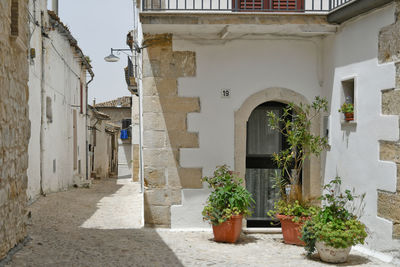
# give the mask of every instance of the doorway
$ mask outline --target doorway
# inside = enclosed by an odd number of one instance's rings
[[[252,112],[247,122],[246,159],[246,168],[245,177],[247,190],[252,194],[255,201],[255,205],[252,209],[252,215],[247,218],[247,227],[268,227],[279,226],[279,223],[273,218],[267,215],[268,210],[272,209],[276,201],[279,200],[279,188],[274,187],[275,181],[274,177],[280,174],[280,172],[273,160],[273,153],[278,153],[287,147],[287,143],[282,134],[276,130],[271,129],[268,124],[268,119],[267,112],[273,112],[278,116],[282,116],[285,104],[277,102],[266,102],[256,107]]]

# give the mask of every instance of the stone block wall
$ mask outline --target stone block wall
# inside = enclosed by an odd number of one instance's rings
[[[198,168],[182,168],[179,162],[180,148],[195,148],[199,146],[198,133],[187,132],[187,113],[200,111],[200,105],[199,98],[193,97],[178,97],[178,78],[196,76],[196,58],[194,52],[186,51],[172,51],[172,35],[168,34],[159,35],[145,35],[145,45],[149,45],[143,54],[143,129],[144,133],[143,148],[144,177],[147,188],[144,195],[145,207],[145,221],[147,225],[162,227],[170,227],[171,222],[170,207],[181,203],[181,188],[202,188],[201,178],[202,170]]]
[[[0,115],[0,259],[6,256],[7,252],[26,236],[26,199],[28,156],[28,145],[30,134],[30,124],[28,114],[28,62],[27,58],[28,42],[28,0],[2,0],[0,4]]]
[[[379,47],[378,58],[380,63],[394,62],[396,65],[396,88],[392,90],[386,90],[382,92],[382,114],[389,115],[396,115],[400,116],[400,1],[396,1],[397,8],[396,17],[396,22],[382,29],[379,36]],[[380,159],[386,161],[391,161],[397,164],[397,184],[396,193],[380,191],[378,193],[378,215],[393,222],[393,238],[400,238],[400,136],[399,140],[394,142],[390,141],[380,141]]]

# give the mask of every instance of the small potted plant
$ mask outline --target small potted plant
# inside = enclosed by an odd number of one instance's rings
[[[345,121],[353,121],[354,119],[354,105],[351,103],[343,103],[343,104],[339,110],[338,111],[343,113],[345,117]]]
[[[275,205],[275,209],[267,213],[270,215],[276,213],[275,217],[281,221],[282,232],[285,243],[301,245],[303,244],[299,238],[301,235],[300,231],[303,220],[311,215],[315,208],[311,208],[308,202],[303,200],[301,189],[301,177],[306,159],[312,155],[319,156],[322,151],[328,148],[328,141],[326,137],[315,135],[311,132],[311,122],[323,111],[327,111],[328,103],[326,99],[317,96],[312,104],[301,104],[298,108],[292,102],[284,109],[281,117],[272,112],[268,112],[269,124],[271,128],[279,131],[283,136],[287,143],[287,148],[279,152],[273,154],[273,159],[277,166],[281,170],[280,174],[275,177],[276,183],[280,190],[281,200]]]
[[[202,213],[203,219],[208,221],[212,224],[214,236],[214,240],[218,242],[223,242],[234,243],[239,239],[242,227],[242,220],[244,216],[250,215],[250,208],[255,202],[246,188],[242,186],[243,180],[241,179],[225,165],[217,167],[213,177],[204,177],[202,180],[208,183],[210,188],[212,189]]]
[[[340,187],[341,181],[340,177],[337,177],[328,184],[324,186],[325,194],[322,195],[321,199],[323,203],[321,210],[308,221],[304,225],[302,231],[302,239],[306,244],[305,248],[309,256],[317,249],[321,260],[330,263],[341,263],[346,262],[352,246],[358,244],[363,244],[367,234],[365,225],[361,222],[356,214],[361,212],[363,205],[362,205],[365,194],[357,196],[353,194],[350,190],[346,190],[344,193],[340,192]],[[353,203],[355,199],[361,199],[357,208]]]

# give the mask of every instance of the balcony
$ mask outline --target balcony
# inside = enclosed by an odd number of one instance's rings
[[[142,0],[142,11],[148,12],[159,11],[186,12],[271,12],[275,12],[316,13],[327,13],[356,0]]]

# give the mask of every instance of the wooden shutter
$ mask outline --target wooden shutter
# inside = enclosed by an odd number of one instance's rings
[[[232,0],[232,5],[234,10],[235,9],[246,11],[251,11],[264,10],[269,9],[268,3],[269,5],[269,0]]]
[[[273,0],[272,3],[272,9],[282,10],[283,11],[287,10],[296,11],[300,11],[304,9],[304,0]]]
[[[234,10],[247,11],[245,12],[254,11],[258,11],[262,10],[269,11],[267,10],[274,11],[287,11],[285,10],[294,11],[304,11],[304,0],[232,0],[232,6]]]

